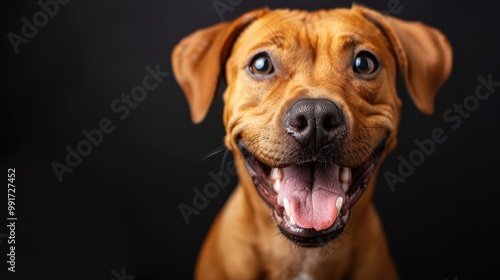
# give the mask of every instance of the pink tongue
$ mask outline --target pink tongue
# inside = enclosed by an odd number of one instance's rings
[[[290,214],[293,218],[297,226],[308,229],[314,229],[318,231],[329,228],[335,221],[337,214],[336,202],[342,191],[338,179],[339,167],[335,165],[329,165],[303,164],[284,168],[284,175],[278,195],[278,204],[283,206],[283,198],[287,198],[290,203]]]

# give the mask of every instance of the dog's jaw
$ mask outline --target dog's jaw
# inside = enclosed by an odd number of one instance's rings
[[[316,247],[323,246],[340,235],[345,228],[349,220],[351,209],[363,194],[369,181],[374,173],[381,154],[385,146],[385,140],[382,140],[363,164],[355,168],[343,167],[336,164],[315,161],[301,162],[284,167],[275,167],[267,166],[246,148],[244,143],[240,142],[239,147],[245,159],[246,168],[258,193],[270,209],[277,225],[282,234],[297,245],[305,247]]]

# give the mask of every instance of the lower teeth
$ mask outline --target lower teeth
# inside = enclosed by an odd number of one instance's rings
[[[281,185],[281,180],[277,179],[278,180],[275,180],[273,184],[273,188],[276,193],[280,193],[279,192]]]

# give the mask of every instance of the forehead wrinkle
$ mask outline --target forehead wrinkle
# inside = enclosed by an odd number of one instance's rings
[[[315,21],[311,20],[311,16],[304,18],[304,23],[301,29],[303,33],[304,33],[302,37],[306,39],[304,43],[305,47],[310,50],[310,52],[312,63],[315,63],[318,56],[318,52],[319,50],[318,46],[319,42],[319,36],[317,31],[316,33],[316,28]]]
[[[301,49],[304,41],[304,35],[302,31],[303,27],[303,23],[299,25],[297,20],[304,17],[297,17],[296,14],[289,15],[284,13],[282,17],[261,18],[255,21],[250,28],[245,31],[245,36],[251,38],[258,38],[254,44],[247,45],[249,51],[251,52],[256,50],[269,48],[290,50],[293,53]],[[290,28],[290,25],[292,25],[300,28]]]
[[[333,38],[335,39],[333,40],[338,40],[342,42],[342,44],[340,48],[344,51],[348,51],[352,49],[356,46],[360,44],[361,41],[360,40],[355,34],[349,33],[351,34],[339,34]]]
[[[308,14],[302,19],[302,23],[300,26],[301,33],[305,33],[301,37],[307,40],[301,44],[310,50],[314,63],[318,57],[326,55],[329,59],[333,59],[331,56],[338,50],[344,52],[348,51],[360,43],[360,38],[356,37],[355,34],[348,31],[354,31],[342,21],[346,16],[342,14],[337,14],[333,17],[323,17],[328,13],[324,11],[320,11],[320,12]]]
[[[273,30],[272,25],[273,24],[268,23],[264,20],[263,19],[259,19],[254,22],[255,25],[260,25],[265,32],[266,30],[266,32],[268,36],[263,43],[267,43],[267,44],[271,43],[277,46],[277,47],[281,47],[283,43],[283,39],[284,35],[282,31],[280,30]]]
[[[265,38],[263,34],[255,34],[263,39],[263,46],[267,42],[274,45],[274,46],[281,47],[292,38],[301,38],[298,40],[293,40],[294,44],[301,45],[305,44],[311,49],[317,49],[320,35],[324,37],[325,32],[317,32],[318,29],[324,29],[324,24],[321,19],[325,11],[321,11],[321,13],[311,13],[306,11],[296,10],[277,10],[262,17],[256,20],[253,24],[252,33],[255,33],[263,29],[268,35]]]

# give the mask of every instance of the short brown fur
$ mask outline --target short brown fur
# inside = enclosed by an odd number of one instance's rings
[[[364,194],[354,206],[344,234],[323,247],[311,249],[297,246],[280,234],[269,209],[259,196],[245,166],[244,159],[238,147],[238,141],[245,141],[250,152],[259,155],[259,160],[268,165],[278,167],[290,164],[294,151],[293,140],[282,128],[282,117],[294,102],[302,98],[321,98],[331,100],[343,111],[349,128],[345,136],[345,155],[335,159],[338,165],[353,167],[361,164],[382,138],[386,137],[386,144],[381,156],[381,160],[395,147],[400,116],[401,104],[395,85],[398,70],[403,76],[409,93],[417,108],[428,114],[432,113],[435,94],[450,74],[452,63],[452,50],[444,35],[438,30],[418,22],[409,22],[386,16],[367,8],[355,5],[349,9],[337,9],[312,12],[292,10],[277,10],[259,9],[249,12],[230,22],[224,22],[196,32],[182,40],[173,51],[172,60],[175,77],[186,95],[193,122],[201,122],[207,113],[216,91],[219,75],[224,75],[227,85],[224,95],[224,124],[226,129],[225,144],[234,154],[239,176],[239,183],[225,206],[217,216],[203,246],[196,265],[195,279],[298,279],[306,275],[312,279],[398,279],[398,272],[390,253],[382,225],[372,200],[376,174],[372,177]],[[361,47],[375,53],[382,67],[375,77],[363,79],[352,73],[352,54]],[[248,74],[247,67],[252,56],[264,49],[273,56],[277,74],[271,79],[256,79]]]

